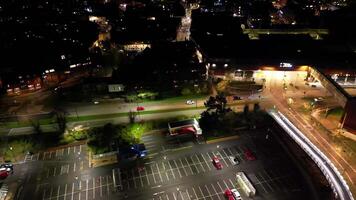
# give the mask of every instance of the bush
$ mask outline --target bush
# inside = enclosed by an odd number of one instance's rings
[[[8,144],[9,148],[6,149],[4,153],[4,156],[5,160],[14,160],[18,157],[22,157],[28,152],[32,152],[39,148],[31,141],[23,139],[19,139],[21,140],[16,140],[12,141]]]

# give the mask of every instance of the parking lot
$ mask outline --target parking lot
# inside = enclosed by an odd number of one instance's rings
[[[99,176],[93,177],[84,175],[79,177],[78,176],[78,180],[73,180],[72,182],[68,182],[63,184],[48,184],[38,185],[36,193],[37,193],[38,199],[47,200],[64,200],[62,199],[76,200],[83,199],[81,200],[100,199],[104,199],[108,197],[112,193],[116,192],[116,188],[114,187],[112,175]]]

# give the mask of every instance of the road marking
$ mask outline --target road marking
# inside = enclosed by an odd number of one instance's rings
[[[194,154],[197,160],[201,167],[203,171],[204,173],[205,171],[205,170],[202,164],[197,156],[197,154]]]
[[[73,172],[77,171],[76,170],[76,162],[74,162],[74,165]]]
[[[43,195],[42,198],[43,196],[42,200],[46,199],[45,198],[46,193],[46,189],[45,187],[43,191]]]
[[[53,176],[56,176],[56,167],[54,167],[54,171]]]
[[[136,179],[135,174],[134,176],[134,172],[135,171],[131,170],[132,176],[132,178],[134,182],[134,187],[137,188]]]
[[[68,168],[66,168],[67,172],[68,175],[69,173],[69,169],[70,167],[68,163],[66,167]]]
[[[204,154],[201,154],[202,158],[203,156],[204,161],[208,167],[209,169],[210,170],[211,170],[210,163],[207,162],[205,158]]]
[[[216,194],[219,200],[221,200],[219,193],[218,193],[212,183],[211,186]]]
[[[200,187],[199,185],[198,187],[202,195],[202,198],[205,199],[205,196]]]
[[[231,160],[227,158],[229,158],[229,157],[225,151],[226,150],[222,149],[224,154],[225,154],[225,158],[229,160],[231,164],[233,164]]]
[[[226,182],[225,181],[224,179],[223,181],[224,185],[225,183],[226,189],[230,189],[229,188]]]
[[[64,198],[64,200],[66,199],[67,191],[67,184],[65,184]]]
[[[107,187],[107,195],[109,195],[109,176],[106,176],[106,181],[107,185],[106,183]]]
[[[184,157],[188,167],[189,167],[190,171],[191,171],[191,175],[193,175],[194,174],[190,165],[186,157]]]
[[[76,146],[73,146],[73,153],[77,152],[76,151]]]
[[[60,195],[59,194],[60,190],[60,186],[59,184],[57,191],[57,200],[58,200]]]
[[[217,182],[218,185],[222,193],[223,192],[224,194],[224,191],[219,182]]]
[[[254,176],[255,176],[258,182],[259,183],[255,183],[257,184],[255,185],[260,184],[262,188],[265,192],[265,193],[269,193],[268,192],[265,188],[262,183],[255,174],[251,174]]]
[[[192,166],[194,166],[195,170],[196,168],[197,173],[201,173],[200,172],[196,165],[194,160],[192,159],[192,155],[190,158],[191,159],[193,163]]]
[[[50,192],[49,198],[52,198],[53,191],[53,187],[51,187]]]
[[[38,152],[36,160],[40,160],[39,159],[40,154]]]
[[[231,179],[228,179],[234,189],[235,187],[235,186],[233,182],[232,183]]]
[[[146,168],[144,166],[144,172],[145,170],[146,177],[148,184],[149,186],[150,184],[150,183],[147,172]],[[151,175],[154,176],[154,174]]]
[[[93,176],[93,198],[94,200],[96,195],[95,194],[95,178]]]
[[[188,196],[189,200],[191,200],[190,194],[189,193],[187,188],[186,191],[186,192]],[[183,198],[182,197],[182,199],[183,199]]]
[[[52,159],[54,156],[54,151],[51,151],[50,155],[50,159]],[[53,157],[52,155],[53,152]]]
[[[67,148],[68,152],[67,150],[69,156],[70,152],[70,147]]]
[[[155,174],[153,168],[151,164],[150,167],[151,169],[154,182],[156,184]]]
[[[174,200],[178,200],[177,199],[174,191],[173,194]]]
[[[46,168],[47,172],[46,170],[46,178],[50,177],[49,176],[50,169],[48,168]]]
[[[142,176],[140,170],[138,170],[140,183],[141,183],[141,187],[143,187],[144,184],[143,183]]]
[[[81,180],[79,180],[79,190],[78,199],[80,200],[81,198]]]
[[[216,155],[216,156],[219,155],[221,160],[223,160],[227,167],[229,166],[225,160],[224,158],[219,151],[218,151]]]
[[[176,160],[174,160],[174,162],[177,167],[177,171],[179,172],[180,178],[182,178],[182,175],[177,164]]]
[[[79,148],[79,152],[82,152],[82,145],[80,145]]]
[[[158,167],[158,164],[156,163],[157,170],[161,181],[162,183],[163,181],[160,171]]]
[[[167,200],[169,200],[169,198],[168,194],[166,194]]]
[[[194,194],[196,197],[196,199],[200,199],[199,198],[193,186],[192,189],[194,193]]]
[[[89,180],[87,178],[86,183],[86,198],[84,199],[88,200],[88,188]]]
[[[179,159],[180,162],[182,166],[185,173],[185,176],[188,176],[188,174],[186,170],[184,165],[183,164],[181,159]]]
[[[104,196],[103,195],[102,186],[102,180],[101,176],[99,176],[100,182],[100,197]]]
[[[170,162],[168,161],[167,161],[170,168],[170,170],[172,174],[174,179],[176,179],[175,175],[174,170],[171,166]]]
[[[74,188],[75,186],[73,181],[72,186],[71,200],[75,199],[74,198]]]

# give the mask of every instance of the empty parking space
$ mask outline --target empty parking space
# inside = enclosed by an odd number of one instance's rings
[[[76,146],[71,146],[63,148],[59,148],[55,150],[42,152],[30,155],[26,155],[24,161],[25,162],[35,161],[40,160],[62,160],[75,159],[79,157],[86,157],[87,153],[86,146],[84,145],[78,145]]]
[[[67,199],[72,200],[82,200],[101,199],[105,198],[109,195],[114,193],[118,190],[114,187],[112,176],[108,175],[106,176],[100,176],[92,178],[86,179],[80,179],[69,182],[65,184],[50,184],[40,186],[38,191],[40,198],[38,199],[47,200]]]

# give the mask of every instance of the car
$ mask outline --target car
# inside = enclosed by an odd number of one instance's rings
[[[222,165],[218,157],[216,156],[215,155],[212,159],[212,161],[215,167],[220,170],[220,168],[221,170],[223,166]]]
[[[13,173],[13,164],[9,163],[3,163],[5,164],[0,164],[0,169],[6,169],[7,172],[12,173]]]
[[[233,165],[238,165],[239,164],[239,160],[238,160],[237,156],[229,156],[229,159]]]
[[[235,200],[235,199],[231,190],[230,189],[226,189],[224,193],[225,196],[227,200]]]
[[[244,154],[246,158],[246,159],[251,161],[256,160],[256,158],[253,153],[250,149],[246,148],[244,152]]]
[[[243,99],[239,96],[233,96],[233,100],[236,101],[236,100],[240,100]]]
[[[187,105],[191,105],[195,104],[195,101],[191,100],[187,100],[186,103]]]
[[[142,106],[137,106],[136,110],[139,111],[144,111],[146,109]]]
[[[241,196],[237,189],[231,189],[231,191],[233,195],[236,200],[242,200]]]
[[[9,173],[9,171],[8,173],[6,169],[4,170],[0,169],[0,179],[4,179],[8,177]]]

